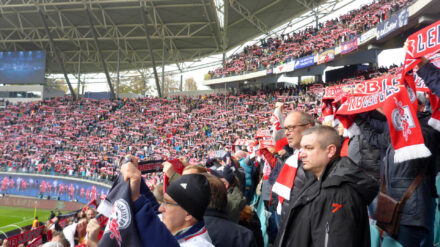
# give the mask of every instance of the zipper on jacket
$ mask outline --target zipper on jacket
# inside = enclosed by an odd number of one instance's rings
[[[325,238],[324,247],[327,247],[328,246],[329,230],[329,224],[327,221],[325,228]]]

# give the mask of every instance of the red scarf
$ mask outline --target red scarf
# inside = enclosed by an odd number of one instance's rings
[[[396,163],[402,162],[407,160],[430,156],[431,154],[424,144],[423,137],[417,117],[415,109],[412,102],[416,100],[415,93],[408,87],[398,86],[400,81],[399,76],[389,76],[366,81],[357,85],[354,90],[351,96],[348,97],[339,108],[336,114],[345,128],[351,128],[351,124],[353,120],[346,117],[348,115],[352,116],[356,114],[373,110],[382,106],[387,117],[390,131],[390,137],[395,153],[394,159]]]
[[[413,69],[417,64],[421,62],[421,57],[430,57],[439,52],[440,52],[440,21],[437,22],[409,36],[407,40],[408,47],[406,53],[404,64],[404,68],[401,74],[405,75]],[[415,89],[415,85],[409,85],[414,89]]]
[[[400,86],[398,92],[387,98],[384,104],[383,109],[388,120],[389,130],[392,144],[395,152],[394,157],[394,162],[398,163],[413,159],[428,157],[431,153],[428,148],[424,145],[424,141],[419,122],[417,118],[416,112],[412,105],[408,92],[404,86]]]
[[[277,207],[277,212],[281,215],[281,205],[284,200],[290,200],[290,193],[292,188],[293,188],[298,166],[299,154],[299,150],[295,150],[294,154],[289,157],[283,167],[279,174],[275,183],[272,188],[272,191],[279,195],[279,203]]]

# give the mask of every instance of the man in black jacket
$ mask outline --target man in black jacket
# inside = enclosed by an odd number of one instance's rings
[[[340,139],[337,132],[333,128],[326,126],[316,126],[302,132],[301,147],[301,157],[304,169],[315,176],[308,179],[302,188],[289,204],[289,213],[283,225],[278,234],[275,246],[370,246],[370,240],[369,223],[367,211],[367,206],[374,198],[378,190],[378,183],[346,157],[340,158],[339,154],[341,146]]]

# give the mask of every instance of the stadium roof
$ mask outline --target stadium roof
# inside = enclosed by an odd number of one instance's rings
[[[78,73],[79,61],[81,73],[104,72],[104,66],[101,62],[101,53],[109,71],[117,71],[118,49],[120,53],[120,70],[149,68],[153,65],[147,43],[147,37],[142,15],[144,15],[156,65],[161,65],[164,51],[166,64],[177,64],[214,54],[222,53],[252,38],[265,33],[269,34],[273,28],[321,4],[326,0],[225,0],[177,0],[173,1],[157,0],[10,0],[0,2],[0,51],[47,50],[47,73],[64,73],[56,56],[58,52],[67,73]],[[333,5],[339,1],[328,1]],[[46,30],[46,23],[51,35]],[[52,46],[49,38],[53,39]]]

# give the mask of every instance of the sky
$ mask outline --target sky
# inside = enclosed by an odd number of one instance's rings
[[[210,88],[203,85],[204,77],[209,71],[221,66],[221,62],[222,54],[216,55],[204,58],[197,61],[187,62],[184,67],[189,68],[200,67],[209,64],[215,64],[215,65],[182,73],[184,83],[187,78],[193,78],[197,83],[199,90],[206,90]],[[383,50],[378,57],[378,66],[389,66],[393,64],[399,65],[403,62],[404,56],[404,52],[402,48],[397,49]],[[82,76],[87,81],[86,91],[95,92],[109,91],[105,75],[103,73],[99,74],[87,74]],[[345,5],[347,2],[348,5],[320,19],[320,22],[337,17],[352,10],[360,7],[359,0],[341,0],[336,7]],[[284,32],[285,33],[295,31],[311,25],[305,25],[312,20],[311,19],[307,19],[294,25],[289,25],[286,23],[274,29],[274,32],[278,31],[278,33]],[[235,47],[229,51],[226,55],[226,58],[237,52],[242,50],[242,47],[259,42],[260,38],[264,38],[264,36],[259,36],[242,44],[241,46]],[[69,78],[74,88],[77,86],[77,80],[72,74]],[[165,66],[165,71],[177,71],[175,64],[170,66]],[[180,81],[180,73],[177,73],[171,76],[175,81]],[[148,79],[148,83],[155,88],[154,77],[152,76]],[[120,72],[121,76],[132,74],[130,71]],[[116,90],[114,81],[116,81],[116,75],[111,75],[115,90]],[[362,4],[368,4],[374,1],[371,0],[362,1]],[[52,75],[53,78],[63,78],[63,75]],[[161,78],[161,67],[158,67],[159,78]],[[295,19],[291,22],[295,24]]]

